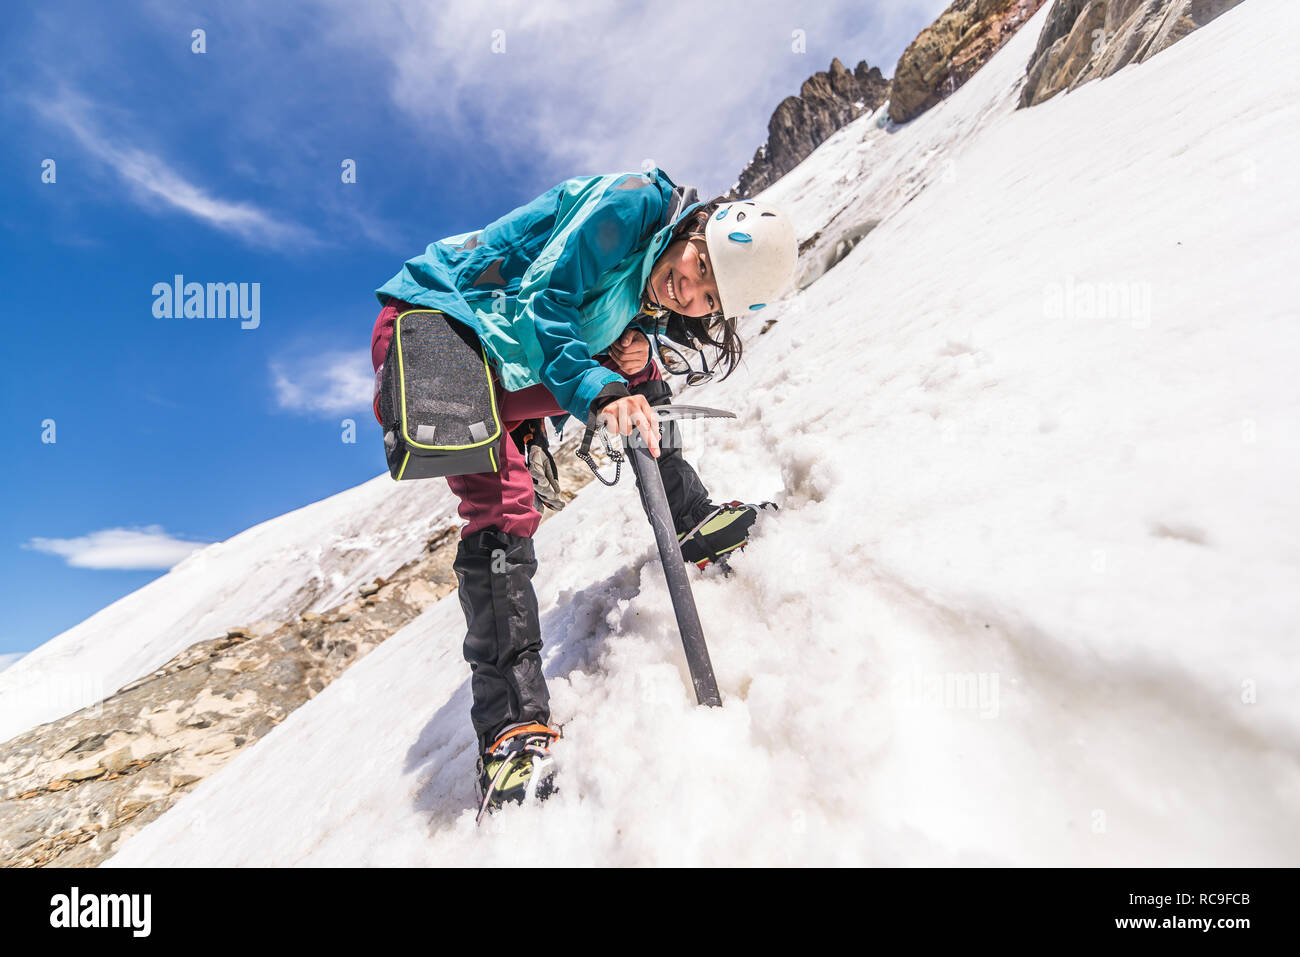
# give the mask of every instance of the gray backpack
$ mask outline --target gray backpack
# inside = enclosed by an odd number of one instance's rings
[[[495,400],[490,367],[480,342],[472,330],[437,310],[409,310],[398,315],[380,375],[379,409],[388,466],[395,481],[498,471],[500,467],[498,444],[504,431]]]

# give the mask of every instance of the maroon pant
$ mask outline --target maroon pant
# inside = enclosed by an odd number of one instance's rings
[[[447,477],[448,485],[461,501],[457,512],[467,523],[460,535],[465,538],[489,526],[518,536],[533,537],[542,517],[534,506],[534,489],[532,476],[525,459],[509,435],[505,434],[500,441],[498,452],[501,467],[498,471]],[[548,389],[541,384],[513,392],[503,390],[493,369],[493,386],[496,392],[499,411],[507,433],[527,419],[550,416],[564,412]],[[625,376],[630,386],[661,377],[653,360],[645,370],[632,377]],[[600,363],[621,373],[612,359],[604,357]],[[586,422],[580,422],[578,428],[585,428]]]
[[[498,471],[447,477],[449,487],[460,500],[458,515],[468,524],[461,529],[461,537],[466,538],[490,526],[514,535],[533,537],[542,517],[534,505],[534,489],[532,476],[525,459],[508,433],[526,420],[565,413],[547,387],[540,384],[517,391],[506,391],[501,385],[496,370],[492,368],[492,380],[499,413],[506,427],[496,450],[501,467]],[[380,311],[372,338],[372,359],[376,367],[383,361],[393,324],[399,311],[418,307],[392,300]],[[600,360],[601,364],[623,375],[630,387],[662,376],[652,360],[641,372],[629,377],[620,370],[612,359],[607,356]],[[585,429],[586,422],[579,422],[577,427]]]

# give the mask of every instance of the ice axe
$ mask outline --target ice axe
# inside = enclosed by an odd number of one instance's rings
[[[657,462],[637,431],[625,438],[643,506],[653,528],[698,704],[719,707],[721,700],[703,632]],[[590,454],[591,441],[597,426],[589,426],[577,454],[605,485],[617,484],[624,455],[612,447],[603,424],[598,428],[607,453],[615,464],[614,480],[608,480],[600,474]],[[697,418],[737,418],[733,412],[700,406],[673,405],[654,408],[661,423]]]

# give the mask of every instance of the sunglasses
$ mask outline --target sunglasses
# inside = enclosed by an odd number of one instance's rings
[[[709,368],[702,353],[697,353],[701,366],[698,370],[693,367],[685,354],[688,348],[674,342],[662,334],[657,334],[651,340],[656,354],[661,364],[670,374],[686,376],[687,384],[693,386],[710,380],[714,374]]]

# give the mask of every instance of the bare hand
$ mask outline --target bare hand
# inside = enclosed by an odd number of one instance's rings
[[[659,456],[659,418],[643,395],[633,395],[620,398],[603,406],[598,415],[598,420],[606,427],[609,432],[621,435],[630,435],[635,426],[654,458]]]
[[[627,328],[617,342],[610,345],[608,352],[625,375],[633,375],[641,371],[646,365],[649,359],[649,342],[645,335],[636,329]]]

